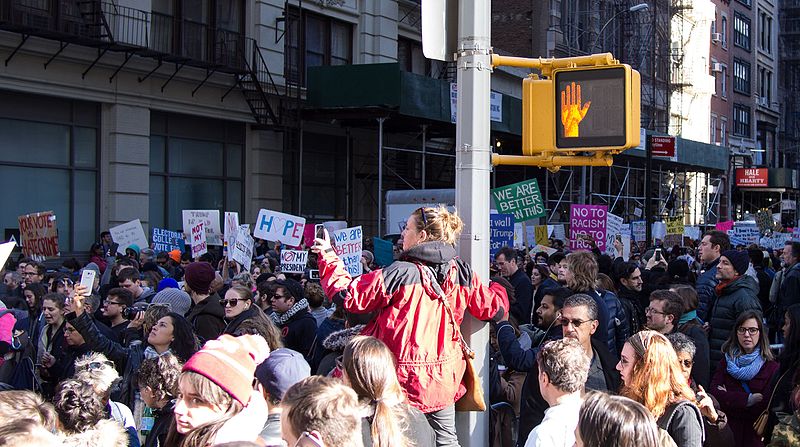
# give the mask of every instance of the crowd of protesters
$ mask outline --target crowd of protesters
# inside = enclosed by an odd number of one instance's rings
[[[780,250],[732,246],[726,233],[711,230],[691,247],[637,246],[627,260],[619,240],[609,252],[566,250],[562,241],[552,240],[550,253],[504,247],[495,254],[488,282],[455,254],[462,221],[445,207],[421,207],[408,217],[393,264],[378,267],[367,249],[362,257],[364,275],[352,278],[326,236],[315,240],[305,274],[280,273],[280,245],[258,240],[252,265],[243,266],[208,252],[195,260],[178,250],[162,252],[130,245],[118,256],[107,232],[92,246],[87,264],[70,258],[56,271],[30,259],[15,257],[4,267],[0,301],[0,445],[141,446],[457,446],[456,403],[469,393],[468,353],[459,328],[466,314],[491,324],[488,402],[491,446],[800,446],[800,242],[789,242]],[[84,269],[96,272],[91,289],[79,284]]]

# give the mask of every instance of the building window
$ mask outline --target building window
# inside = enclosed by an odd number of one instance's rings
[[[719,141],[721,146],[726,146],[727,126],[727,118],[721,116],[720,121],[720,128]]]
[[[712,144],[716,144],[717,138],[717,116],[713,114],[712,114],[710,118],[710,143]]]
[[[245,124],[171,114],[151,112],[150,160],[150,226],[175,230],[182,228],[182,209],[212,209],[243,212],[243,187]]]
[[[722,66],[722,70],[720,73],[720,86],[721,94],[722,98],[727,98],[727,66],[723,64]]]
[[[398,52],[397,59],[401,70],[427,76],[430,74],[430,69],[431,65],[430,60],[426,59],[423,53],[421,43],[414,40],[400,37],[398,40]]]
[[[748,7],[751,7],[751,0],[737,0],[737,2]]]
[[[307,76],[307,69],[316,66],[347,65],[352,63],[352,49],[353,45],[352,26],[348,23],[325,16],[303,11],[302,15],[296,8],[290,8],[288,16],[286,38],[285,75],[289,81],[305,85]]]
[[[761,12],[759,19],[759,48],[764,51],[770,54],[772,53],[771,43],[772,39],[771,35],[772,31],[772,18],[765,12]]]
[[[758,79],[759,85],[759,97],[761,101],[761,105],[767,107],[771,106],[772,99],[771,95],[772,73],[771,71],[764,67],[759,67]]]
[[[750,117],[751,111],[749,107],[741,104],[735,104],[733,109],[734,127],[733,131],[735,136],[750,137],[751,135],[751,121]]]
[[[733,73],[734,83],[733,87],[735,92],[747,95],[749,95],[751,91],[750,76],[751,76],[750,71],[751,67],[750,64],[739,59],[735,58],[734,61],[734,75]]]
[[[751,49],[750,30],[751,20],[745,16],[737,12],[734,19],[734,45],[749,51]]]
[[[727,48],[727,27],[728,21],[726,16],[722,14],[721,19],[721,24],[720,29],[722,46],[723,48]]]
[[[0,189],[4,191],[3,210],[0,223],[4,229],[19,229],[18,216],[51,210],[55,213],[58,232],[59,249],[62,255],[77,251],[88,251],[98,237],[97,223],[99,219],[98,192],[98,137],[99,109],[95,104],[31,95],[4,92],[0,110],[0,169]]]

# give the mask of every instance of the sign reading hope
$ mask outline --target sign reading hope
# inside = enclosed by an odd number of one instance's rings
[[[590,250],[591,246],[584,240],[579,237],[582,235],[589,235],[595,242],[598,248],[601,252],[605,251],[606,241],[607,205],[580,205],[572,204],[570,208],[570,248],[574,250]]]
[[[255,237],[271,241],[277,241],[289,246],[300,246],[303,238],[305,223],[305,218],[300,217],[264,209],[260,209],[253,232]]]

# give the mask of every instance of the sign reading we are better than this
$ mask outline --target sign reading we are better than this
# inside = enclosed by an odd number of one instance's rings
[[[546,211],[540,190],[536,179],[532,179],[517,183],[493,189],[491,191],[498,213],[503,214],[513,214],[515,222],[522,222],[536,218],[543,217],[546,215]]]

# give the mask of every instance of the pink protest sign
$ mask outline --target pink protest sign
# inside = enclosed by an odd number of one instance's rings
[[[722,222],[718,222],[715,227],[716,230],[723,231],[727,233],[728,232],[733,229],[734,223],[734,221],[726,221]]]
[[[593,247],[585,240],[583,235],[587,235],[594,241],[601,252],[605,252],[606,244],[607,205],[580,205],[572,204],[570,207],[570,248],[573,250],[589,250]]]
[[[315,225],[305,225],[303,235],[303,240],[306,248],[313,246],[315,237]]]

